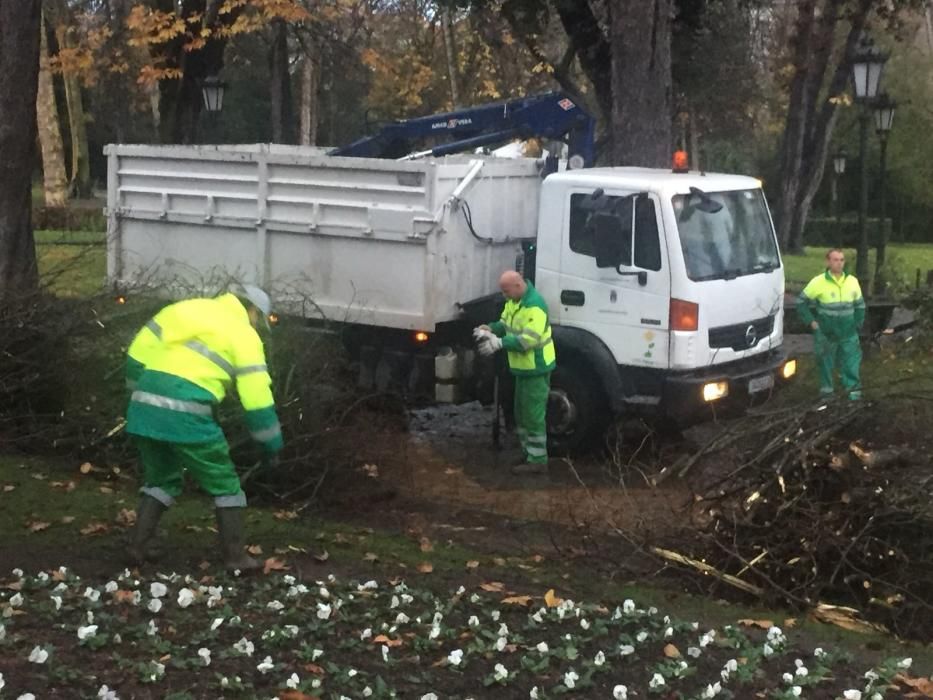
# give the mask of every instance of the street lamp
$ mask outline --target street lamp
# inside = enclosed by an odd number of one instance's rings
[[[223,101],[226,84],[216,75],[210,76],[202,80],[200,85],[204,104],[206,111],[212,114],[220,112],[223,107]]]
[[[856,101],[861,105],[859,116],[860,130],[859,150],[860,154],[861,181],[858,220],[859,236],[856,269],[856,274],[863,284],[868,281],[868,259],[869,243],[867,223],[868,197],[868,178],[867,155],[869,115],[870,106],[877,94],[884,66],[889,56],[877,48],[869,36],[863,35],[852,57],[851,64]]]
[[[843,149],[836,152],[833,156],[833,174],[831,180],[831,212],[838,224],[839,220],[837,197],[837,181],[839,177],[845,173],[847,158],[847,152]]]
[[[876,132],[880,141],[880,177],[879,181],[880,193],[880,229],[878,237],[876,258],[875,279],[873,289],[875,293],[884,293],[883,267],[885,262],[886,246],[889,234],[886,219],[886,159],[888,135],[892,127],[897,103],[886,94],[882,93],[874,100],[873,109]]]

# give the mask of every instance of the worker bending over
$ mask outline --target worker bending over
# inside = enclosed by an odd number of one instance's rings
[[[474,332],[480,354],[488,357],[503,348],[507,351],[510,370],[515,379],[514,410],[516,428],[524,456],[523,462],[512,469],[515,474],[547,474],[548,455],[547,448],[546,415],[551,375],[556,365],[556,356],[546,303],[531,283],[515,271],[506,271],[500,278],[500,287],[507,300],[499,321],[476,328]]]
[[[128,553],[137,563],[141,563],[163,513],[182,491],[184,469],[214,498],[224,563],[228,570],[251,570],[262,565],[244,552],[243,517],[246,499],[229,453],[227,441],[215,418],[216,408],[234,384],[252,437],[261,445],[266,463],[271,465],[284,443],[276,411],[262,342],[256,328],[263,323],[267,328],[271,305],[268,295],[259,288],[245,284],[215,298],[197,298],[175,303],[161,310],[140,330],[129,348],[125,375],[131,395],[127,416],[127,432],[133,436],[143,466],[144,483]]]

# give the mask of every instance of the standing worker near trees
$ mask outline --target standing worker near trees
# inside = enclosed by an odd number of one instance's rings
[[[858,280],[845,271],[845,255],[841,249],[833,248],[826,253],[826,271],[813,278],[800,294],[797,300],[798,316],[814,331],[814,347],[819,373],[820,391],[823,396],[831,396],[834,392],[834,367],[838,365],[843,388],[851,400],[861,399],[860,365],[862,356],[859,338],[859,332],[865,320],[865,303]]]
[[[546,474],[548,461],[547,445],[546,414],[551,374],[556,365],[556,357],[546,303],[531,283],[513,269],[502,274],[499,285],[507,300],[499,321],[476,328],[473,332],[481,355],[490,356],[502,348],[507,351],[510,369],[515,379],[514,411],[516,428],[524,456],[523,462],[512,469],[514,474]]]
[[[214,500],[225,567],[230,570],[252,570],[262,565],[244,552],[243,524],[246,499],[229,453],[229,445],[215,418],[215,409],[235,382],[250,433],[263,449],[265,463],[272,464],[283,445],[282,432],[275,408],[262,340],[257,331],[261,323],[267,328],[272,305],[265,291],[250,285],[238,285],[219,297],[190,299],[167,306],[144,325],[129,348],[126,369],[127,387],[132,391],[127,416],[127,433],[134,436],[144,471],[144,483],[128,553],[137,563],[143,562],[161,516],[183,489],[183,470],[187,470]]]

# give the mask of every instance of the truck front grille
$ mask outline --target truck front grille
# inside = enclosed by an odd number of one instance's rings
[[[744,350],[754,347],[762,340],[770,336],[774,327],[774,315],[767,317],[737,324],[709,329],[709,345],[711,349],[724,348],[730,348],[737,351]]]

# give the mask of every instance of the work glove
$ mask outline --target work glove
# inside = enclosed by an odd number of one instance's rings
[[[494,335],[490,335],[481,342],[478,347],[478,351],[483,357],[488,357],[493,355],[502,348],[502,340]]]
[[[483,325],[477,327],[473,329],[473,338],[476,343],[481,343],[486,339],[494,335],[491,331],[488,326]]]

